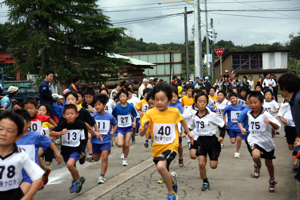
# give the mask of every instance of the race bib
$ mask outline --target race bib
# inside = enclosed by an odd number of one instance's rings
[[[270,113],[271,107],[264,107],[264,109],[265,111]]]
[[[0,165],[0,191],[2,192],[14,189],[19,188],[20,185],[22,181],[22,164],[21,166],[18,159],[11,159],[9,160],[5,160],[5,162],[1,162]]]
[[[100,134],[103,135],[107,135],[110,129],[110,121],[108,120],[96,120],[97,126]]]
[[[74,147],[78,147],[80,145],[80,141],[81,137],[83,131],[81,130],[69,130],[65,135],[61,135],[61,142],[63,146]]]
[[[109,113],[113,113],[112,112],[111,106],[106,105],[105,109],[104,110]]]
[[[147,104],[142,104],[142,112],[145,113],[149,110],[149,105]]]
[[[231,122],[238,122],[237,119],[239,115],[241,112],[242,111],[231,111]]]
[[[34,131],[42,134],[42,125],[41,121],[31,121],[31,125],[28,129],[28,131]]]
[[[185,110],[187,109],[192,106],[186,106],[185,104],[184,109]]]
[[[249,133],[252,134],[260,134],[264,132],[265,132],[266,124],[262,122],[258,121],[253,121],[249,122]]]
[[[154,142],[162,144],[169,144],[173,143],[176,138],[175,125],[173,124],[160,124],[154,123],[153,128],[153,132]]]
[[[128,127],[132,126],[132,122],[131,115],[118,115],[118,127]]]
[[[33,145],[17,145],[17,146],[27,153],[27,154],[32,161],[35,162],[35,145],[31,144]]]
[[[216,108],[219,115],[219,117],[223,119],[223,113],[226,106],[227,105],[221,104],[217,104]]]
[[[243,99],[238,99],[238,104],[241,105],[246,105],[246,101],[242,100]]]
[[[49,128],[47,127],[46,127],[42,129],[42,135],[46,136],[46,137],[50,138],[49,132]]]
[[[197,120],[195,121],[196,133],[198,135],[208,135],[210,132],[210,125],[208,120],[204,120],[205,119],[201,120]]]

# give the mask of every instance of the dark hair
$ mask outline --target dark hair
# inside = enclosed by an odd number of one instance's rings
[[[158,81],[158,78],[154,78],[153,82],[154,80],[154,82]]]
[[[173,88],[172,91],[173,94],[174,92],[177,96],[178,98],[178,90],[175,88]]]
[[[289,92],[290,93],[295,93],[299,91],[300,89],[300,79],[296,74],[290,73],[285,73],[278,79],[278,83],[279,83],[280,90],[285,90]]]
[[[143,91],[143,96],[147,93],[148,93],[153,89],[147,88],[146,87]]]
[[[46,77],[47,76],[51,74],[55,75],[54,74],[54,71],[52,70],[47,70],[45,73]]]
[[[9,119],[15,123],[18,128],[18,131],[17,136],[21,135],[23,132],[24,126],[24,122],[23,117],[16,112],[15,111],[13,112],[4,111],[0,116],[0,121],[4,119]],[[22,110],[28,113],[29,117],[29,122],[30,120],[30,115],[26,110]]]
[[[153,89],[153,91],[152,96],[154,100],[155,98],[155,94],[161,91],[165,93],[169,101],[172,99],[172,87],[169,85],[165,83],[161,83],[157,84]]]
[[[96,95],[94,101],[95,103],[99,101],[100,103],[105,104],[107,103],[109,99],[108,98],[107,96],[103,94],[98,94],[100,95]]]
[[[175,80],[173,79],[177,78],[177,76],[173,76],[172,80]]]
[[[234,97],[238,98],[238,94],[234,93],[236,92],[231,92],[229,95],[229,99],[234,96]]]
[[[188,92],[186,90],[182,90],[180,93],[182,94],[182,92],[186,92],[184,93]]]
[[[77,100],[78,100],[78,96],[76,92],[72,91],[67,92],[64,96],[64,97],[66,101],[67,97],[71,95],[75,97],[76,99]]]
[[[80,90],[81,91],[77,91],[76,93],[82,95],[80,96],[84,97],[84,92]]]
[[[218,89],[219,87],[219,85],[217,85],[216,84],[215,89]]]
[[[193,97],[195,93],[197,94],[201,92],[201,90],[199,89],[193,89],[192,94]]]
[[[207,100],[207,106],[209,102],[209,98],[207,94],[206,94],[202,91],[198,93],[197,94],[195,97],[195,103],[197,103],[198,98],[202,96],[205,96]]]
[[[256,85],[255,88],[257,87],[261,87],[260,88],[262,91],[262,86],[260,85]]]
[[[88,84],[83,84],[81,88],[81,89],[83,92],[84,93],[86,92],[84,91],[88,88],[89,88]]]
[[[118,95],[116,95],[113,100],[115,101],[119,101],[119,99]]]
[[[50,111],[49,113],[50,109],[49,106],[47,104],[43,104],[38,107],[39,108],[43,106],[47,109],[46,110],[47,113],[45,114],[49,115]]]
[[[273,93],[271,89],[267,88],[265,90],[264,88],[263,94],[264,92],[264,97],[268,91],[269,92],[270,92],[273,97]]]
[[[221,93],[225,96],[223,97],[226,97],[226,92],[223,90],[219,90],[217,94]]]
[[[133,93],[133,92],[130,88],[126,88],[126,91],[129,92]]]
[[[250,99],[252,97],[258,98],[261,103],[264,101],[264,98],[262,94],[260,93],[262,92],[256,91],[251,91],[248,98]]]
[[[85,92],[85,96],[87,94],[94,96],[95,94],[95,92],[93,88],[89,87],[85,90],[84,94]]]
[[[192,89],[193,91],[194,87],[193,85],[188,85],[187,89],[185,90]]]
[[[215,92],[216,90],[216,88],[215,87],[211,87],[210,86],[209,91],[212,89],[214,89]]]
[[[27,122],[31,121],[31,117],[29,113],[29,112],[24,109],[18,109],[14,111],[15,113],[19,115]]]
[[[22,104],[16,101],[13,101],[12,103],[12,107],[16,106],[14,105],[19,105],[21,108],[22,106],[21,105]]]
[[[199,79],[199,77],[194,78],[197,79]]]
[[[35,98],[31,97],[27,97],[23,102],[23,105],[28,104],[33,104],[36,108],[38,105],[38,104]]]
[[[207,90],[207,87],[205,86],[201,86],[203,87],[200,87],[201,92],[203,90]]]
[[[244,86],[243,86],[242,87],[241,86],[239,90],[240,94],[242,91],[246,91],[247,93],[248,89]]]
[[[72,82],[75,83],[80,80],[80,76],[78,74],[74,74],[72,77]]]
[[[128,98],[128,91],[126,90],[120,90],[120,91],[117,95],[118,99],[121,93],[122,95],[122,93],[126,95]]]
[[[108,95],[109,93],[107,88],[102,88],[101,90],[100,88],[99,95],[102,91],[106,91]]]
[[[238,88],[236,87],[232,87],[231,90],[232,92],[235,88],[238,92]]]
[[[114,84],[114,89],[118,87],[120,84],[116,84],[118,83]]]
[[[153,94],[152,90],[148,93],[146,100],[148,102],[151,98],[153,101],[152,92]]]
[[[240,76],[238,75],[237,73],[234,77],[235,78]]]
[[[76,106],[72,104],[69,104],[64,106],[63,114],[65,114],[66,110],[71,109],[73,109],[77,114],[78,110],[77,112],[77,107]]]

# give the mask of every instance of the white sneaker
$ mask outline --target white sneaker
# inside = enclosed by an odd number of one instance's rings
[[[98,179],[98,184],[102,184],[107,180],[105,178],[100,176]]]
[[[224,144],[222,142],[221,144],[221,148],[224,148]]]
[[[235,158],[240,158],[240,153],[239,152],[235,152],[234,155]]]
[[[124,166],[128,166],[127,159],[123,158],[122,161],[122,165]]]
[[[121,159],[124,159],[124,153],[121,154]]]

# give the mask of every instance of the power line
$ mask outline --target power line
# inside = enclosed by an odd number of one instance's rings
[[[221,15],[233,16],[246,17],[261,18],[277,19],[296,19],[294,18],[286,18],[272,17],[259,16],[245,15],[231,14],[218,13],[214,13],[214,14]]]

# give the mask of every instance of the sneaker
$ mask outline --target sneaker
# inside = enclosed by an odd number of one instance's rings
[[[292,167],[292,168],[294,171],[298,171],[298,165],[296,164],[295,163]]]
[[[74,181],[73,179],[72,184],[70,188],[70,193],[72,193],[77,192],[80,188],[81,190],[80,185],[81,187],[81,182],[78,180]]]
[[[224,144],[222,142],[221,144],[221,148],[224,148]]]
[[[124,158],[122,160],[122,165],[124,166],[128,166],[127,160],[128,159]]]
[[[182,157],[180,160],[179,158],[179,167],[183,167],[184,166],[183,159]]]
[[[124,159],[124,153],[121,154],[121,159]]]
[[[168,194],[167,196],[167,200],[177,200],[178,198],[177,194],[175,193],[171,194]]]
[[[162,184],[164,182],[162,177],[160,177],[160,178],[157,182],[158,184]]]
[[[235,158],[240,158],[240,153],[239,152],[235,152],[234,155]]]
[[[135,135],[131,137],[132,141],[132,144],[136,143],[135,142]]]
[[[144,147],[147,148],[149,147],[148,141],[147,140],[144,144]]]
[[[275,192],[276,188],[277,181],[276,183],[275,179],[274,178],[274,180],[270,181],[272,180],[269,180],[269,192]]]
[[[209,182],[204,182],[202,187],[201,190],[202,191],[209,190],[210,189],[210,185]]]
[[[38,190],[39,190],[39,191],[44,189],[44,185],[43,182],[42,182]]]
[[[77,191],[75,192],[78,193],[81,191],[82,187],[83,183],[84,185],[85,179],[84,177],[80,177],[80,181],[79,179],[80,185]]]
[[[81,165],[85,163],[86,159],[86,155],[83,151],[81,154],[82,156],[79,160],[79,162]]]
[[[42,179],[44,185],[46,185],[48,182],[48,177],[51,171],[51,168],[46,168],[46,172],[43,174]]]
[[[258,167],[255,163],[254,165],[254,169],[252,174],[250,175],[254,178],[259,178],[260,174],[260,170],[261,166]]]
[[[171,172],[171,176],[174,178],[174,182],[172,186],[174,192],[177,193],[178,189],[177,182],[177,176],[176,172]]]
[[[275,135],[280,135],[280,132],[278,131],[274,132],[277,134]]]
[[[103,184],[106,180],[104,177],[100,176],[98,179],[98,184]]]
[[[86,158],[87,161],[89,162],[93,162],[94,161],[93,156],[94,155],[88,155]]]

